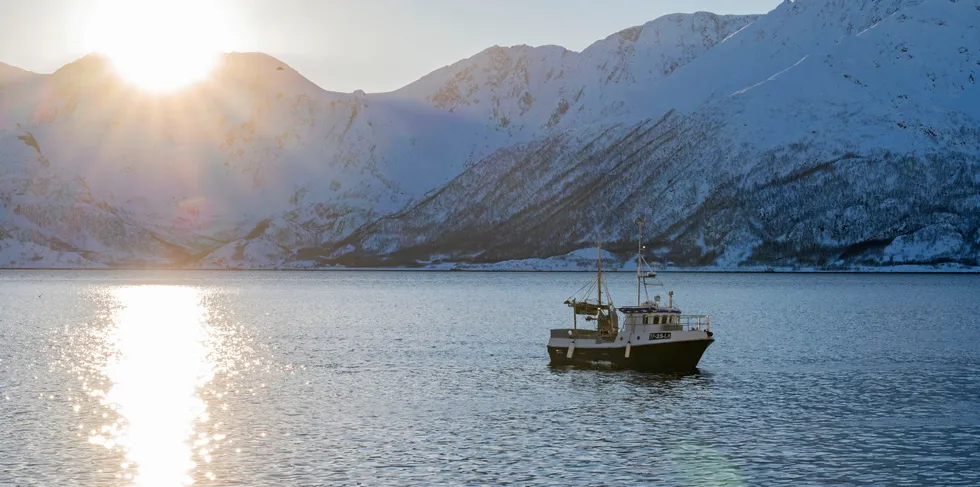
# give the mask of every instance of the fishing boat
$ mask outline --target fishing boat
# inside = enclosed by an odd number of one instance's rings
[[[637,260],[637,302],[635,306],[615,307],[604,278],[600,246],[596,267],[597,277],[564,303],[573,310],[572,328],[552,329],[548,347],[551,366],[607,366],[613,368],[653,372],[694,372],[704,352],[715,341],[710,330],[710,318],[706,315],[686,315],[675,305],[673,291],[666,292],[667,302],[657,293],[651,301],[648,287],[665,288],[643,258],[642,222],[638,222],[640,227]],[[579,327],[580,321],[584,321],[589,326]]]

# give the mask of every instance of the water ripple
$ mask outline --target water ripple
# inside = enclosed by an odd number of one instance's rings
[[[699,374],[665,376],[603,370],[552,369],[546,366],[547,330],[568,320],[559,301],[582,280],[575,274],[244,273],[91,272],[87,273],[7,273],[0,282],[0,428],[0,485],[160,485],[247,486],[383,485],[979,485],[980,475],[980,323],[980,280],[973,276],[873,276],[671,275],[681,305],[690,312],[710,312],[719,340],[707,351]],[[629,295],[630,275],[611,275],[614,295]]]

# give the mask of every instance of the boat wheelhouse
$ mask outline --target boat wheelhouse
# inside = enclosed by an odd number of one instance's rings
[[[674,291],[667,292],[668,302],[663,306],[661,295],[657,295],[651,300],[649,296],[649,286],[664,288],[664,284],[656,280],[656,273],[642,270],[646,263],[642,256],[642,223],[640,223],[641,234],[637,257],[637,305],[615,308],[604,278],[601,263],[601,250],[597,263],[597,278],[583,288],[585,299],[570,298],[564,302],[573,310],[573,327],[569,329],[552,329],[548,347],[551,366],[574,365],[583,366],[606,365],[616,368],[658,372],[689,372],[695,370],[705,350],[714,340],[710,327],[710,318],[706,315],[685,315],[674,305]],[[594,327],[579,328],[580,317],[587,323],[595,323]],[[595,299],[590,298],[595,290]]]

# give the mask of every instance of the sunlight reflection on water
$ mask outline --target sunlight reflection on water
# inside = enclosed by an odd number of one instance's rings
[[[101,401],[103,406],[116,413],[117,419],[102,426],[100,430],[92,430],[89,441],[112,450],[118,448],[125,454],[126,461],[121,466],[123,478],[132,478],[135,485],[150,487],[166,487],[193,484],[192,472],[197,466],[195,459],[209,463],[208,437],[195,437],[196,426],[209,420],[206,404],[198,393],[213,377],[214,373],[208,324],[200,290],[181,286],[127,286],[113,289],[110,295],[119,303],[107,339],[112,352],[103,372],[112,385]],[[96,396],[101,391],[89,391]]]
[[[555,302],[583,278],[576,273],[379,273],[65,272],[0,274],[0,459],[0,485],[78,487],[178,486],[193,478],[194,487],[473,485],[937,485],[980,486],[980,375],[979,276],[749,275],[680,274],[671,276],[688,311],[711,311],[720,339],[703,358],[701,374],[677,377],[611,371],[550,368],[544,346],[549,328],[569,318]],[[612,274],[613,295],[636,293],[629,274]],[[523,312],[487,321],[501,303]],[[908,319],[921,314],[926,302],[935,320]]]

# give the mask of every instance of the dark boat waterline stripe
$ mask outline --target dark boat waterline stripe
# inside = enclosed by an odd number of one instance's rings
[[[626,358],[626,347],[575,347],[571,358],[566,357],[569,347],[548,346],[551,365],[558,366],[569,365],[592,366],[599,362],[607,362],[616,368],[655,372],[695,371],[704,352],[715,339],[691,340],[668,343],[631,346],[630,357]]]

